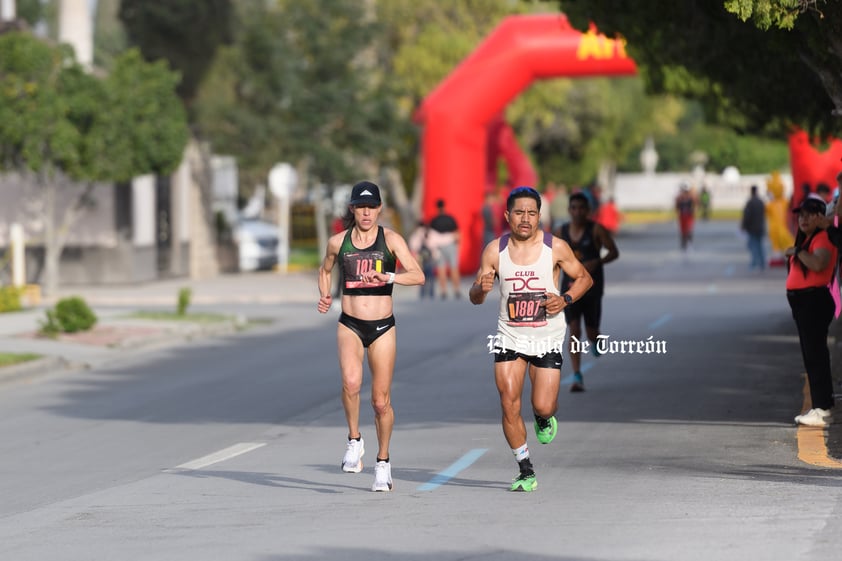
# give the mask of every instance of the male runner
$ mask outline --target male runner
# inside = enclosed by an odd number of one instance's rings
[[[497,332],[494,343],[495,379],[501,400],[503,433],[519,465],[519,473],[511,487],[511,491],[535,491],[537,483],[527,444],[526,428],[521,413],[521,399],[527,370],[532,384],[531,402],[535,418],[534,427],[538,441],[545,445],[553,440],[557,431],[556,412],[566,325],[561,310],[584,294],[591,285],[591,277],[565,242],[539,228],[541,198],[538,192],[528,187],[518,187],[509,194],[505,216],[512,232],[490,242],[483,251],[480,268],[469,293],[471,303],[480,305],[492,289],[495,276],[500,278],[500,303]],[[566,293],[560,294],[558,289],[561,271],[575,279]]]
[[[696,204],[695,198],[690,191],[690,186],[683,182],[680,187],[680,191],[675,201],[675,207],[679,223],[680,237],[680,244],[682,251],[687,251],[693,239],[693,234]]]
[[[591,352],[598,357],[597,343],[600,329],[602,299],[604,291],[604,276],[603,265],[619,258],[619,252],[612,236],[604,227],[588,218],[590,211],[589,199],[582,193],[576,193],[570,196],[568,210],[571,221],[561,227],[558,236],[568,243],[577,258],[589,272],[593,280],[593,286],[579,301],[568,307],[564,311],[570,336],[582,341],[581,325],[583,316],[587,336],[591,343]],[[574,374],[570,392],[584,392],[583,375],[581,371],[581,355],[577,352],[570,352],[571,362]],[[565,275],[562,281],[561,291],[566,291],[574,279]],[[602,248],[607,250],[606,256],[602,256]]]
[[[348,441],[341,466],[344,472],[359,473],[363,467],[364,442],[359,430],[360,391],[363,375],[363,358],[367,348],[372,380],[371,398],[379,447],[372,491],[391,491],[393,487],[389,454],[389,446],[394,419],[390,396],[396,353],[396,339],[392,297],[393,285],[424,285],[424,275],[403,238],[395,232],[376,224],[382,208],[379,187],[371,182],[363,181],[353,187],[349,206],[353,220],[346,230],[332,236],[328,241],[326,254],[319,272],[318,284],[320,293],[318,311],[325,314],[331,306],[331,271],[338,260],[342,268],[343,288],[342,309],[337,330],[338,352],[343,385],[342,400],[349,430]],[[397,259],[406,272],[395,273]]]

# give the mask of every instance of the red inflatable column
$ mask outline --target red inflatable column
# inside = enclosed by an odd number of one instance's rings
[[[458,221],[463,240],[460,250],[460,270],[466,274],[474,272],[478,266],[481,247],[481,210],[486,184],[487,125],[525,88],[535,80],[555,77],[633,74],[637,71],[634,62],[626,56],[623,41],[604,38],[593,29],[584,34],[571,28],[564,15],[543,14],[509,17],[426,98],[415,118],[425,124],[423,139],[424,216],[428,221],[435,213],[436,200],[445,199],[449,211]],[[519,173],[532,168],[516,161],[518,149],[509,143],[508,154],[515,172]]]
[[[818,183],[824,183],[833,191],[837,185],[836,176],[842,169],[842,141],[833,138],[824,152],[819,152],[815,146],[810,141],[807,133],[799,129],[789,136],[789,145],[793,183],[793,207],[798,206],[804,195],[804,187],[809,186],[809,192],[815,192]]]

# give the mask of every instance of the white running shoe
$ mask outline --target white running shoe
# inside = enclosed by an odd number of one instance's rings
[[[363,468],[362,457],[364,454],[364,441],[362,437],[358,440],[349,439],[348,441],[346,451],[341,464],[341,467],[344,472],[351,473],[359,473]]]
[[[391,476],[391,467],[389,462],[381,461],[377,461],[375,468],[375,479],[372,487],[372,491],[391,491],[393,488],[393,484]]]
[[[800,425],[819,427],[825,427],[829,425],[831,421],[831,414],[829,410],[818,408],[814,408],[803,414],[795,417],[795,422]]]

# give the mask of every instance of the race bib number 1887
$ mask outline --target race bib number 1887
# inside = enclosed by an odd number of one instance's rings
[[[530,326],[534,327],[546,325],[546,308],[542,305],[545,301],[543,292],[519,292],[510,294],[507,301],[508,314],[509,318],[508,325],[515,326]]]

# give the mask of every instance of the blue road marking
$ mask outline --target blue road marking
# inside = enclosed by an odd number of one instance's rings
[[[649,329],[655,329],[665,324],[671,320],[673,314],[667,313],[656,320],[649,324]]]
[[[430,481],[418,487],[417,491],[428,491],[433,490],[446,483],[460,472],[468,467],[483,455],[488,450],[485,448],[479,448],[470,451],[448,467],[434,476]]]
[[[724,273],[725,277],[733,277],[736,271],[736,266],[734,265],[730,265],[726,268]]]

